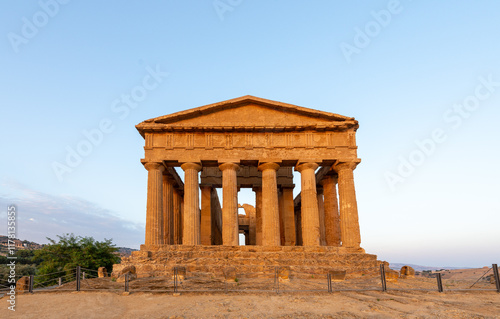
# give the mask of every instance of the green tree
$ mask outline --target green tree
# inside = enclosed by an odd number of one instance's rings
[[[56,278],[66,276],[64,281],[75,280],[75,270],[77,266],[97,271],[98,267],[106,267],[107,271],[111,272],[113,264],[120,263],[120,258],[116,253],[118,249],[113,245],[111,240],[106,239],[101,242],[95,240],[91,237],[83,237],[72,234],[66,234],[62,236],[58,235],[59,241],[48,238],[49,244],[44,246],[43,248],[35,252],[34,261],[40,263],[37,275],[40,275],[38,282],[43,283],[44,286],[55,283]]]
[[[33,259],[35,254],[33,250],[16,250],[14,255],[9,255],[9,257],[17,257],[14,259],[8,259],[7,256],[0,256],[0,288],[5,288],[6,284],[7,285],[11,269],[10,270],[9,264],[11,261],[15,261],[15,265],[16,280],[21,276],[35,275],[36,271],[37,263]]]
[[[15,260],[17,265],[39,265],[34,260],[35,251],[33,250],[16,250],[14,254],[15,255],[10,255],[8,256],[15,257],[17,258]],[[8,264],[11,259],[7,258],[7,256],[0,256],[0,264]]]
[[[36,267],[35,265],[27,264],[18,264],[15,269],[16,275],[16,280],[17,280],[22,276],[24,276],[35,275],[36,271]],[[6,286],[10,286],[10,283],[8,283],[10,272],[11,270],[8,264],[1,264],[0,267],[0,288],[6,288]]]

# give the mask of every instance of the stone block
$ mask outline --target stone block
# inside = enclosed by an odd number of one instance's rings
[[[116,282],[121,283],[121,282],[125,282],[125,278],[127,274],[128,274],[128,280],[131,281],[136,279],[137,278],[137,274],[125,273],[121,275],[117,278]]]
[[[415,276],[415,271],[412,267],[408,266],[403,266],[400,271],[400,278],[405,279],[410,278],[414,278]]]
[[[346,277],[346,270],[333,270],[329,272],[331,276],[331,280],[334,281],[344,281]]]
[[[297,246],[292,248],[285,246],[274,247],[254,246],[241,246],[237,247],[227,246],[176,246],[164,245],[161,251],[152,252],[152,257],[145,259],[133,256],[125,262],[113,266],[113,277],[117,278],[124,272],[128,271],[127,267],[134,266],[136,274],[141,277],[150,277],[165,274],[173,275],[173,267],[185,267],[186,271],[197,273],[201,272],[209,273],[219,278],[226,274],[224,268],[234,268],[233,272],[238,274],[228,274],[228,279],[233,280],[241,274],[247,275],[274,277],[275,267],[287,267],[294,272],[293,276],[300,276],[301,273],[306,272],[323,275],[332,270],[345,270],[346,275],[379,275],[379,263],[375,255],[356,253],[349,253],[340,248],[323,246],[318,248]],[[180,270],[180,278],[186,275]]]
[[[137,276],[136,267],[133,265],[128,265],[121,269],[118,274],[114,275],[115,276],[117,277],[117,282],[124,282],[125,280],[125,275],[128,274],[129,274],[129,281],[131,281],[137,278]]]
[[[385,273],[386,281],[389,282],[397,282],[397,281],[399,277],[399,272],[388,268],[385,269]]]
[[[134,265],[130,265],[125,267],[121,270],[120,275],[127,273],[134,274],[136,274],[136,267]]]
[[[23,276],[17,281],[16,286],[16,290],[19,292],[28,292],[29,290],[30,277],[28,276]]]
[[[278,271],[278,274],[280,281],[285,281],[290,279],[290,267],[280,267]]]
[[[183,281],[186,277],[187,271],[186,267],[178,266],[177,266],[173,268],[176,268],[177,270],[177,281]],[[176,270],[172,269],[172,279],[175,279],[175,271]]]
[[[140,250],[142,251],[133,251],[131,254],[131,256],[136,257],[148,258],[151,257],[152,254],[151,251],[144,251]]]
[[[98,276],[99,278],[106,277],[108,276],[107,271],[108,270],[104,267],[99,267],[98,270]]]

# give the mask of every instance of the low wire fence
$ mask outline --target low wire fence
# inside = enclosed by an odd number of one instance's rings
[[[174,293],[187,292],[219,292],[223,293],[236,292],[271,292],[275,293],[298,292],[325,292],[348,291],[436,291],[440,292],[455,291],[493,291],[500,292],[500,280],[497,264],[493,264],[489,269],[477,269],[477,277],[460,278],[460,272],[452,272],[444,270],[439,272],[419,272],[416,276],[399,274],[399,272],[389,269],[386,265],[381,264],[379,274],[349,276],[345,277],[345,272],[331,271],[320,273],[316,270],[306,268],[281,266],[262,268],[255,268],[247,267],[243,270],[239,270],[232,267],[219,267],[210,272],[185,271],[190,267],[176,266],[168,271],[156,271],[135,273],[129,272],[122,274],[118,277],[100,276],[96,270],[88,269],[79,266],[74,269],[48,274],[30,276],[25,280],[23,289],[28,292],[87,291],[142,292],[170,292]],[[0,280],[0,293],[5,293],[12,290],[15,285],[10,281]],[[15,276],[17,284],[22,276]]]

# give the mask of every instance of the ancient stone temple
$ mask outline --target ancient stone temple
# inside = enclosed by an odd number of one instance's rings
[[[139,272],[158,271],[170,272],[173,265],[186,265],[190,271],[212,270],[221,265],[246,266],[287,266],[315,267],[319,270],[336,269],[358,272],[377,267],[376,255],[367,255],[360,246],[361,242],[353,172],[359,163],[355,135],[359,123],[353,118],[250,96],[237,98],[147,120],[135,126],[145,141],[145,156],[141,161],[148,173],[145,241],[139,250],[114,268],[134,264]],[[255,203],[239,203],[238,192],[241,188],[251,188],[255,194]],[[239,233],[245,234],[245,245],[239,245]],[[300,194],[294,198],[293,189],[300,184]],[[294,181],[294,171],[300,172],[300,181]],[[245,209],[246,215],[238,215],[238,206]],[[217,193],[216,188],[222,188],[222,200]]]

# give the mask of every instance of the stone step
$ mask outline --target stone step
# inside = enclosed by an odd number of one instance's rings
[[[302,278],[306,278],[312,275],[325,276],[329,271],[336,270],[347,270],[350,277],[363,274],[366,275],[374,275],[378,274],[379,264],[369,265],[368,264],[361,267],[352,267],[348,268],[316,266],[286,266],[291,277]],[[235,268],[236,277],[242,278],[263,277],[273,278],[276,270],[276,266],[255,266],[244,265],[231,268]],[[182,265],[186,270],[186,276],[189,277],[196,276],[202,274],[209,277],[215,277],[219,278],[224,277],[224,270],[228,268],[221,265]],[[173,276],[173,267],[169,267],[140,269],[139,266],[138,273],[139,277]],[[278,267],[278,271],[282,270],[283,266]]]
[[[241,258],[256,258],[257,255],[259,258],[280,259],[285,256],[299,260],[309,260],[313,259],[326,258],[338,260],[342,259],[369,260],[376,260],[376,255],[366,254],[342,254],[326,252],[327,253],[315,252],[246,252],[210,251],[191,252],[187,251],[161,251],[156,252],[152,252],[150,258],[154,259],[159,258],[159,259],[184,258],[196,257],[207,258],[232,259]]]
[[[268,276],[274,274],[275,266],[288,267],[293,271],[303,274],[324,274],[332,270],[346,270],[349,275],[362,274],[373,274],[378,272],[380,263],[375,255],[363,253],[359,250],[351,250],[334,247],[281,247],[245,246],[241,247],[213,246],[162,246],[155,250],[144,250],[134,252],[131,257],[122,258],[122,263],[114,266],[113,273],[118,273],[126,266],[135,266],[138,275],[153,276],[172,273],[175,266],[185,267],[187,272],[212,273],[222,273],[224,269],[231,267],[248,274],[264,274]]]
[[[322,258],[310,259],[306,261],[302,259],[288,258],[281,257],[276,259],[270,258],[231,258],[227,259],[223,258],[207,257],[185,257],[180,256],[172,258],[157,258],[155,259],[157,263],[161,263],[173,265],[178,264],[190,264],[213,265],[277,265],[300,266],[337,266],[346,265],[365,264],[371,262],[378,263],[376,259],[367,259],[363,258],[355,259],[346,259]]]

